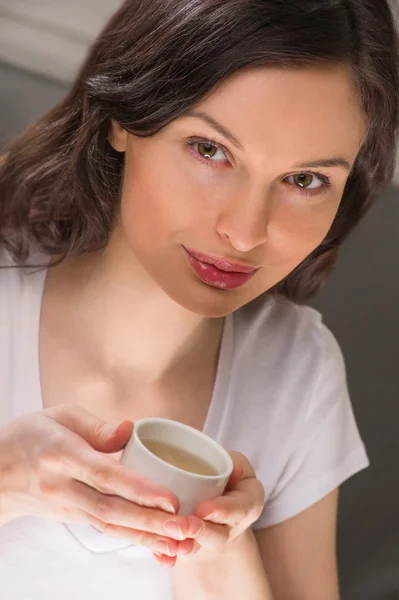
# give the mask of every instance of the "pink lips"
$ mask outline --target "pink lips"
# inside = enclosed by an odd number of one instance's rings
[[[185,248],[190,255],[204,263],[216,266],[220,270],[228,272],[247,273],[252,273],[260,267],[240,264],[238,263],[233,263],[225,259],[220,257],[216,257],[199,253],[190,249]]]
[[[214,287],[222,289],[234,289],[243,286],[253,275],[257,271],[259,267],[230,262],[223,258],[206,255],[183,247],[189,260],[191,266],[199,278],[204,282]]]

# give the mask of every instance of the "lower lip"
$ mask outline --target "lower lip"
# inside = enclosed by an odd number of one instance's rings
[[[235,289],[243,286],[252,278],[255,272],[250,273],[226,272],[219,269],[212,265],[202,262],[190,254],[185,250],[191,266],[198,277],[205,283],[213,287],[221,289]]]

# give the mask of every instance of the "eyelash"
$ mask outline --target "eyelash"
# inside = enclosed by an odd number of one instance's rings
[[[218,163],[222,163],[225,167],[227,165],[221,161],[214,161],[205,158],[195,151],[194,146],[201,143],[214,146],[221,151],[228,157],[231,156],[228,150],[220,144],[208,138],[191,138],[185,142],[195,158],[210,167],[216,169],[220,168]],[[292,174],[286,177],[292,177],[296,175],[307,174],[317,177],[323,183],[323,187],[313,190],[297,186],[293,186],[302,194],[313,196],[325,193],[332,185],[329,177],[321,173],[312,171],[305,171]],[[228,164],[232,165],[229,161]],[[286,184],[289,185],[293,184]]]

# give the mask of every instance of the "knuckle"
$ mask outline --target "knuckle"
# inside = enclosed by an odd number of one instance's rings
[[[110,532],[111,525],[105,521],[97,520],[95,524],[95,526],[101,533],[105,534],[109,534]]]
[[[112,516],[113,509],[111,500],[101,497],[95,501],[94,508],[94,514],[102,521],[108,523]]]
[[[58,459],[57,455],[53,452],[51,448],[46,447],[40,451],[37,457],[37,467],[39,472],[53,467],[58,463]]]
[[[148,501],[143,494],[138,491],[139,490],[133,490],[135,491],[134,496],[134,502],[140,507],[144,507],[148,506]]]
[[[107,423],[105,420],[97,419],[94,416],[90,425],[90,429],[92,433],[92,435],[96,438],[100,436],[107,425]]]
[[[142,516],[142,521],[143,527],[146,532],[152,532],[156,529],[155,520],[153,515],[150,511],[150,509],[148,509],[143,511]]]
[[[39,467],[49,468],[53,468],[58,466],[62,461],[62,436],[58,433],[54,433],[48,437],[46,442],[39,451],[38,457],[38,461]]]
[[[225,510],[227,509],[218,509],[216,513],[216,518],[219,523],[223,524],[223,523],[231,521],[231,511]],[[233,517],[234,519],[234,514]]]
[[[112,475],[110,471],[107,467],[101,467],[94,469],[92,473],[90,478],[91,482],[98,490],[103,492],[107,492],[111,491]]]
[[[44,479],[39,479],[37,484],[40,492],[43,495],[47,496],[51,496],[53,497],[58,495],[59,489],[55,485]]]
[[[138,542],[139,544],[149,548],[153,548],[154,545],[156,540],[156,536],[147,532],[143,531],[139,531],[137,532],[138,538]]]
[[[232,523],[234,527],[238,527],[243,524],[251,524],[259,518],[261,512],[263,507],[260,508],[258,502],[253,503],[249,503],[244,506],[240,507],[240,511],[235,516],[233,520],[234,524]]]
[[[145,532],[140,530],[136,530],[135,533],[135,543],[137,543],[137,545],[142,545],[148,547],[152,546],[151,545],[152,536],[151,536]]]
[[[240,526],[244,521],[245,523],[248,519],[248,515],[244,513],[242,513],[239,515],[236,514],[231,517],[229,521],[229,525],[234,528]]]

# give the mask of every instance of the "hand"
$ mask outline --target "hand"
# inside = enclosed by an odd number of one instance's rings
[[[189,554],[193,549],[195,534],[203,525],[201,520],[195,517],[171,516],[179,510],[178,499],[171,491],[165,490],[120,464],[116,458],[106,455],[122,450],[132,434],[133,422],[126,421],[114,426],[98,419],[83,409],[68,404],[19,418],[0,430],[0,526],[18,517],[29,515],[64,522],[86,523],[111,536],[130,540],[134,544],[141,544],[156,552],[164,554],[174,563],[178,554]],[[169,532],[165,526],[169,522],[179,524],[182,534]]]
[[[261,482],[257,479],[254,471],[248,460],[242,454],[235,452],[228,452],[233,459],[234,468],[223,495],[212,500],[200,504],[196,507],[195,515],[204,520],[205,526],[202,532],[195,539],[195,547],[199,552],[186,557],[183,561],[197,562],[211,560],[222,552],[228,551],[230,543],[246,531],[259,517],[264,507],[265,495]]]

